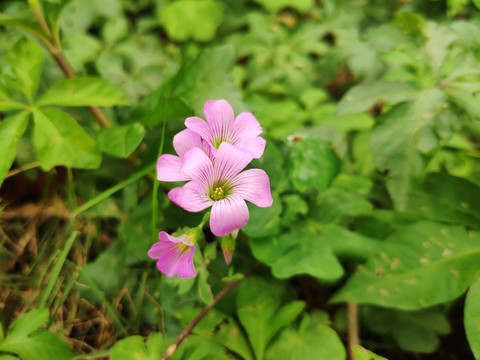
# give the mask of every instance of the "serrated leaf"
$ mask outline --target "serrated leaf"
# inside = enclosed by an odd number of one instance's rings
[[[6,59],[10,65],[17,79],[20,84],[20,88],[26,96],[29,101],[33,100],[39,85],[40,77],[42,72],[44,55],[42,50],[38,44],[34,41],[26,38],[19,40],[7,54]]]
[[[320,139],[308,138],[292,142],[288,153],[287,164],[288,173],[295,188],[300,191],[305,191],[309,189],[315,189],[321,191],[327,189],[340,170],[341,161],[329,142]]]
[[[300,274],[308,274],[323,280],[332,281],[341,277],[343,273],[343,269],[326,240],[321,232],[317,232],[309,228],[308,225],[300,223],[293,226],[291,230],[273,237],[257,238],[250,242],[253,254],[259,260],[272,267],[272,271],[273,275],[279,278],[286,278]],[[337,239],[339,242],[343,239]]]
[[[464,318],[464,323],[466,335],[472,352],[476,359],[480,359],[480,329],[479,325],[480,321],[480,280],[475,281],[470,288],[465,301]]]
[[[53,167],[59,165],[63,165],[68,167],[85,168],[90,169],[99,167],[102,159],[101,154],[95,142],[80,126],[70,115],[58,109],[52,108],[47,108],[40,110],[33,111],[35,124],[34,135],[34,142],[42,169],[49,170]]]
[[[128,157],[137,147],[141,142],[146,132],[144,126],[137,122],[124,125],[107,128],[104,128],[98,131],[97,136],[98,145],[101,151],[108,153],[108,154],[122,158]]]
[[[251,344],[257,359],[262,359],[266,347],[275,334],[283,327],[296,318],[303,307],[300,302],[296,302],[292,305],[288,305],[286,310],[281,311],[281,302],[279,296],[279,286],[266,281],[260,278],[253,277],[247,279],[242,283],[241,288],[237,295],[236,300],[237,313],[241,323],[247,332]],[[279,310],[283,314],[275,322],[275,317]]]
[[[367,262],[332,299],[333,302],[348,301],[359,303],[367,303],[407,310],[415,310],[452,300],[461,295],[473,281],[480,268],[480,236],[476,233],[467,233],[464,228],[444,225],[428,222],[418,222],[402,229],[393,234],[379,245],[379,253],[370,258]]]
[[[0,158],[0,187],[15,159],[17,144],[18,139],[22,136],[28,123],[29,112],[22,112],[6,118],[0,122],[0,147],[2,154]]]
[[[319,359],[338,360],[346,360],[346,351],[340,339],[334,330],[324,324],[313,321],[306,315],[299,330],[295,330],[291,328],[285,329],[278,338],[267,350],[265,357],[266,360],[287,359],[317,360]],[[306,323],[310,324],[304,325]]]
[[[179,0],[168,5],[161,11],[160,21],[165,27],[170,38],[177,41],[185,41],[191,38],[197,41],[208,41],[214,38],[217,29],[223,18],[223,8],[221,3],[209,0],[200,1],[184,0]]]
[[[65,106],[103,106],[128,105],[128,101],[124,98],[123,94],[106,80],[98,78],[78,77],[61,80],[46,91],[37,101],[38,106],[58,105]]]

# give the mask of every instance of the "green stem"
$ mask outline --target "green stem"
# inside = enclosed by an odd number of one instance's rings
[[[96,205],[102,201],[108,198],[116,192],[137,181],[147,174],[151,172],[155,169],[155,164],[152,164],[136,172],[132,176],[118,184],[106,190],[77,208],[70,214],[72,219],[82,213]]]
[[[37,308],[42,308],[44,307],[49,296],[58,279],[61,270],[64,264],[68,254],[79,232],[74,231],[67,240],[67,241],[63,249],[58,258],[58,260],[53,269],[46,287],[44,292],[41,297],[37,306]]]
[[[152,216],[151,220],[152,238],[155,242],[157,237],[157,227],[156,227],[158,216],[158,190],[160,182],[156,180],[153,185],[152,198]],[[161,139],[158,153],[157,158],[161,156],[163,153],[166,125],[166,120],[164,119],[163,123]]]

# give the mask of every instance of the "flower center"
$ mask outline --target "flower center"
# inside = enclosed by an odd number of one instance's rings
[[[190,246],[187,245],[182,243],[178,243],[180,244],[177,244],[177,246],[180,250],[182,253],[187,251],[188,249],[189,251]]]
[[[227,195],[224,190],[223,187],[219,186],[220,187],[215,187],[215,190],[210,194],[210,198],[215,201],[218,201],[224,199]]]
[[[218,149],[221,143],[225,141],[226,140],[221,137],[218,137],[213,139],[212,144],[216,149]]]

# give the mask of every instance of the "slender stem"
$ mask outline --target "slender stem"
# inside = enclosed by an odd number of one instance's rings
[[[106,190],[77,208],[71,213],[71,219],[82,213],[106,199],[112,195],[116,192],[137,181],[141,178],[155,169],[155,163],[138,171],[129,178],[114,186]]]
[[[353,352],[354,347],[358,346],[360,343],[359,337],[358,316],[358,305],[355,303],[347,303],[347,311],[348,333],[348,344],[349,360],[355,360],[355,356]]]
[[[170,345],[160,359],[161,360],[168,360],[175,352],[179,345],[189,334],[193,329],[203,318],[220,300],[240,283],[243,279],[251,274],[256,269],[258,265],[256,265],[244,274],[243,278],[236,281],[230,283],[225,286],[215,297],[212,304],[205,306],[202,310],[183,330],[176,339],[174,343]]]
[[[155,180],[153,185],[152,200],[152,217],[151,222],[152,236],[152,240],[155,240],[157,236],[157,230],[156,226],[158,217],[158,195],[159,181]],[[156,157],[160,157],[163,153],[164,144],[166,127],[166,120],[164,119],[163,123],[161,139],[158,153]]]
[[[38,0],[29,0],[29,4],[36,19],[42,29],[48,37],[48,42],[44,39],[40,39],[66,76],[70,78],[77,77],[75,72],[62,52],[60,44],[53,38],[52,33],[46,21],[39,3]],[[112,127],[111,123],[100,108],[95,106],[88,106],[89,109],[102,127]]]
[[[35,161],[24,165],[9,172],[7,174],[4,178],[8,178],[18,174],[22,172],[36,168],[40,166],[40,163],[37,161]]]

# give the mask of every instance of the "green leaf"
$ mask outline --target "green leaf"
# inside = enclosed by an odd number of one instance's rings
[[[412,216],[421,217],[432,220],[470,227],[476,229],[480,229],[480,187],[462,178],[453,176],[446,173],[429,173],[426,177],[418,191],[413,195],[409,205],[409,212]]]
[[[389,360],[370,351],[359,345],[355,345],[352,350],[355,358],[355,360]]]
[[[286,308],[281,308],[281,304],[279,294],[280,289],[279,285],[268,282],[260,278],[253,277],[247,279],[242,283],[241,288],[237,295],[236,301],[237,313],[241,323],[247,332],[251,344],[257,359],[262,359],[266,347],[275,334],[282,328],[286,326],[294,320],[303,309],[305,304],[299,301],[288,304]]]
[[[4,149],[0,161],[0,187],[6,175],[14,162],[15,158],[18,139],[22,136],[27,126],[29,113],[27,112],[22,112],[6,118],[0,122],[0,148]]]
[[[49,170],[53,167],[59,165],[63,165],[68,167],[85,168],[90,169],[99,167],[101,162],[101,154],[95,142],[80,126],[70,115],[60,110],[53,108],[46,108],[42,110],[35,110],[33,114],[35,123],[34,136],[34,142],[42,169]]]
[[[138,336],[131,336],[116,342],[112,348],[110,352],[110,356],[111,360],[147,360],[148,358],[144,344],[143,336],[136,335]]]
[[[206,304],[212,304],[214,299],[210,284],[207,281],[208,275],[209,277],[209,272],[206,270],[204,270],[199,273],[198,280],[198,291],[199,297],[202,302]]]
[[[440,336],[450,333],[450,325],[442,309],[438,307],[429,308],[424,310],[411,312],[394,310],[376,307],[362,307],[362,324],[372,331],[381,334],[387,334],[391,335],[397,344],[406,351],[413,352],[417,352],[430,353],[436,350],[440,344]]]
[[[403,101],[415,99],[418,95],[418,89],[410,83],[392,82],[383,82],[379,81],[371,84],[362,84],[352,87],[343,97],[337,106],[337,115],[343,115],[352,114],[368,110],[370,108],[374,105],[379,103],[396,104]]]
[[[42,50],[38,44],[32,40],[25,38],[19,40],[7,54],[6,59],[10,65],[18,81],[23,92],[29,101],[33,101],[34,98],[39,85],[40,77],[42,72],[44,55]]]
[[[182,118],[193,115],[192,109],[202,116],[205,101],[212,99],[225,99],[230,103],[236,113],[246,110],[242,101],[240,93],[233,83],[232,69],[235,62],[235,55],[234,48],[230,46],[221,46],[203,50],[196,58],[186,60],[182,65],[177,74],[156,90],[150,93],[137,107],[133,109],[129,117],[132,121],[140,121],[147,126],[154,126],[166,121]]]
[[[436,116],[443,111],[444,97],[443,93],[437,89],[428,89],[419,94],[418,98],[415,102],[398,104],[382,115],[377,124],[372,131],[371,138],[371,151],[374,163],[379,170],[387,171],[386,186],[397,210],[402,212],[406,209],[409,197],[418,184],[424,172],[428,160],[432,153],[437,149],[439,141],[438,136],[434,131],[432,127]]]
[[[4,88],[0,82],[0,111],[4,111],[15,110],[25,109],[28,105],[25,104],[11,99],[9,95],[7,95],[7,89]]]
[[[33,16],[30,14],[24,17],[12,17],[7,15],[0,12],[0,25],[6,26],[10,26],[18,28],[23,30],[31,34],[35,37],[44,41],[49,41],[47,36],[41,27],[37,22],[33,20]]]
[[[317,360],[319,359],[338,360],[346,360],[346,351],[340,339],[334,330],[326,325],[313,320],[306,314],[298,331],[288,327],[283,331],[278,338],[268,349],[265,355],[265,360],[288,359]]]
[[[379,245],[379,253],[369,259],[365,265],[361,268],[333,298],[333,302],[346,301],[375,304],[382,306],[408,310],[415,310],[452,300],[461,295],[473,281],[480,267],[478,259],[480,255],[480,237],[475,233],[467,233],[464,228],[444,225],[428,222],[420,222],[405,227],[392,235]]]
[[[480,321],[480,280],[475,281],[470,288],[465,301],[464,318],[464,323],[466,335],[472,352],[476,359],[480,358],[480,329],[479,325]]]
[[[19,317],[14,323],[7,333],[6,337],[0,344],[0,350],[17,354],[25,360],[47,360],[51,359],[68,360],[72,358],[74,354],[71,348],[56,334],[47,331],[33,332],[39,329],[41,325],[47,321],[49,316],[48,310],[44,309],[37,309]]]
[[[280,229],[280,224],[281,220],[280,215],[282,211],[282,204],[279,197],[275,194],[272,194],[273,202],[272,206],[266,208],[262,208],[248,204],[250,217],[248,223],[241,230],[250,236],[256,238],[270,236],[276,234]]]
[[[64,79],[57,83],[47,90],[45,94],[38,99],[37,104],[39,106],[55,105],[68,106],[103,106],[128,105],[128,101],[124,98],[123,94],[106,80],[98,78],[77,77],[75,78]]]
[[[137,147],[141,142],[146,132],[144,126],[137,122],[109,128],[104,128],[98,131],[97,135],[97,139],[100,150],[116,157],[125,158],[129,156]]]
[[[332,281],[340,278],[343,274],[343,270],[341,265],[335,256],[326,239],[329,235],[312,229],[305,224],[296,224],[290,231],[271,237],[257,238],[250,242],[253,254],[259,260],[272,267],[272,271],[273,275],[279,278],[287,278],[299,274],[308,274],[323,280]],[[336,238],[337,241],[342,241],[342,238]]]
[[[300,191],[305,191],[313,188],[320,191],[327,189],[340,170],[341,162],[336,153],[329,142],[320,139],[310,138],[306,138],[298,141],[293,141],[290,145],[287,162],[287,168],[293,184],[296,189]]]
[[[179,0],[168,5],[162,10],[160,17],[160,22],[165,28],[170,38],[176,41],[185,41],[191,38],[197,41],[208,41],[213,39],[217,29],[223,18],[223,8],[221,3],[209,0],[200,1],[184,0]]]
[[[306,13],[312,8],[314,4],[314,0],[254,0],[263,6],[270,12],[275,13],[287,7],[293,8],[297,10],[301,13]]]

